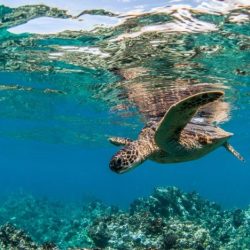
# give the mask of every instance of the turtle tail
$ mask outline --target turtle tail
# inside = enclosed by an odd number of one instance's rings
[[[226,149],[228,151],[232,154],[238,159],[243,162],[245,162],[245,158],[244,160],[243,156],[239,155],[241,154],[235,150],[232,145],[231,145],[227,142],[226,141],[223,145]]]

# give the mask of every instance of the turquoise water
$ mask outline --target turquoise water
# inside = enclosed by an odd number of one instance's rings
[[[136,12],[134,6],[118,2],[113,6],[83,7],[76,1],[77,7],[73,10],[64,11],[62,6],[56,8],[41,6],[9,6],[4,2],[0,9],[0,146],[1,171],[0,180],[0,195],[5,213],[0,214],[2,224],[17,216],[17,225],[30,233],[37,241],[44,242],[44,233],[35,233],[34,229],[24,228],[25,221],[16,207],[28,204],[26,195],[30,197],[35,211],[43,202],[39,200],[46,196],[45,209],[37,212],[42,216],[34,215],[35,225],[39,219],[45,223],[47,214],[61,213],[62,217],[68,216],[65,223],[77,217],[81,205],[97,200],[126,209],[135,198],[149,196],[154,188],[159,187],[175,186],[186,192],[196,191],[204,198],[217,203],[224,209],[247,208],[250,203],[249,125],[250,37],[249,23],[250,19],[249,5],[243,1],[241,5],[213,0],[213,5],[207,6],[200,1],[192,1],[189,8],[168,3],[149,4],[138,0],[137,5],[145,5],[141,12]],[[164,165],[148,161],[132,171],[122,175],[117,175],[109,169],[109,161],[118,148],[110,144],[107,140],[109,136],[121,136],[135,139],[142,128],[149,119],[165,112],[160,101],[168,90],[174,91],[201,83],[208,83],[220,86],[225,91],[226,115],[219,126],[235,134],[229,141],[244,157],[246,162],[242,163],[231,155],[222,147],[196,161]],[[53,239],[63,250],[68,239]],[[55,209],[54,201],[61,203],[63,212]],[[75,247],[92,245],[85,238],[85,243],[76,243]],[[7,201],[14,204],[12,210],[5,205]],[[67,208],[73,203],[79,204],[72,209]],[[85,9],[105,9],[90,12]],[[67,214],[68,209],[74,211]]]

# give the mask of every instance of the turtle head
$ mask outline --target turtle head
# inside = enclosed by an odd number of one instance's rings
[[[137,147],[131,143],[129,146],[127,146],[116,153],[112,158],[110,162],[109,166],[111,170],[117,173],[124,173],[130,170],[131,170],[142,163],[146,158],[141,155]]]

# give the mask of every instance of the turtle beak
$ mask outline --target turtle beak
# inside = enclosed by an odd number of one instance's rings
[[[126,167],[124,170],[125,165],[124,167],[123,162],[121,158],[117,156],[114,156],[111,160],[109,166],[111,170],[117,173],[122,173],[126,171]]]
[[[146,158],[144,159],[142,159],[140,155],[134,153],[134,148],[130,146],[127,146],[116,153],[112,158],[109,165],[110,169],[115,172],[121,174],[129,171],[140,165]]]
[[[124,158],[117,156],[119,155],[115,155],[111,160],[109,166],[111,170],[119,174],[121,174],[129,171],[133,169],[137,166],[140,165],[141,162],[131,162],[126,159],[122,159]]]

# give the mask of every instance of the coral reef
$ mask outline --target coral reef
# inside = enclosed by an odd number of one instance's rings
[[[223,211],[217,204],[204,200],[196,193],[184,193],[173,186],[168,188],[157,188],[149,198],[138,199],[131,204],[129,213],[121,212],[97,219],[93,223],[89,229],[89,234],[96,246],[109,249],[195,249],[199,250],[206,249],[245,249],[249,244],[250,229],[249,210]]]
[[[0,249],[45,249],[107,249],[112,250],[141,249],[155,250],[174,249],[221,250],[248,249],[250,245],[250,209],[238,209],[230,211],[223,210],[216,204],[203,199],[196,193],[186,193],[174,187],[156,188],[150,197],[136,199],[130,206],[129,211],[123,211],[115,207],[108,206],[99,201],[93,201],[86,204],[64,204],[57,202],[52,202],[45,199],[37,199],[28,195],[13,195],[0,205]]]
[[[39,246],[27,235],[26,235],[24,231],[18,229],[12,225],[10,224],[6,224],[1,227],[0,228],[0,249],[9,249],[7,250],[15,249],[44,250],[56,250],[58,249],[55,244],[47,242],[40,246]]]
[[[40,244],[48,242],[54,242],[62,249],[67,249],[70,247],[77,247],[92,246],[92,240],[87,236],[86,226],[89,225],[93,218],[104,215],[112,211],[111,207],[105,206],[101,203],[97,201],[94,201],[84,206],[69,204],[66,205],[59,202],[52,202],[42,198],[36,199],[32,196],[20,193],[10,196],[0,207],[0,224],[10,223],[24,230],[31,235],[34,240]]]
[[[197,219],[205,215],[209,217],[211,213],[215,215],[219,214],[218,208],[213,204],[200,199],[197,194],[185,194],[176,188],[158,188],[148,199],[138,199],[131,204],[129,213],[117,213],[107,217],[98,219],[93,223],[89,230],[89,234],[97,246],[105,248],[110,247],[113,249],[214,249],[216,244],[215,240],[211,236],[209,230],[200,223],[199,224]],[[197,220],[195,223],[195,217]]]

